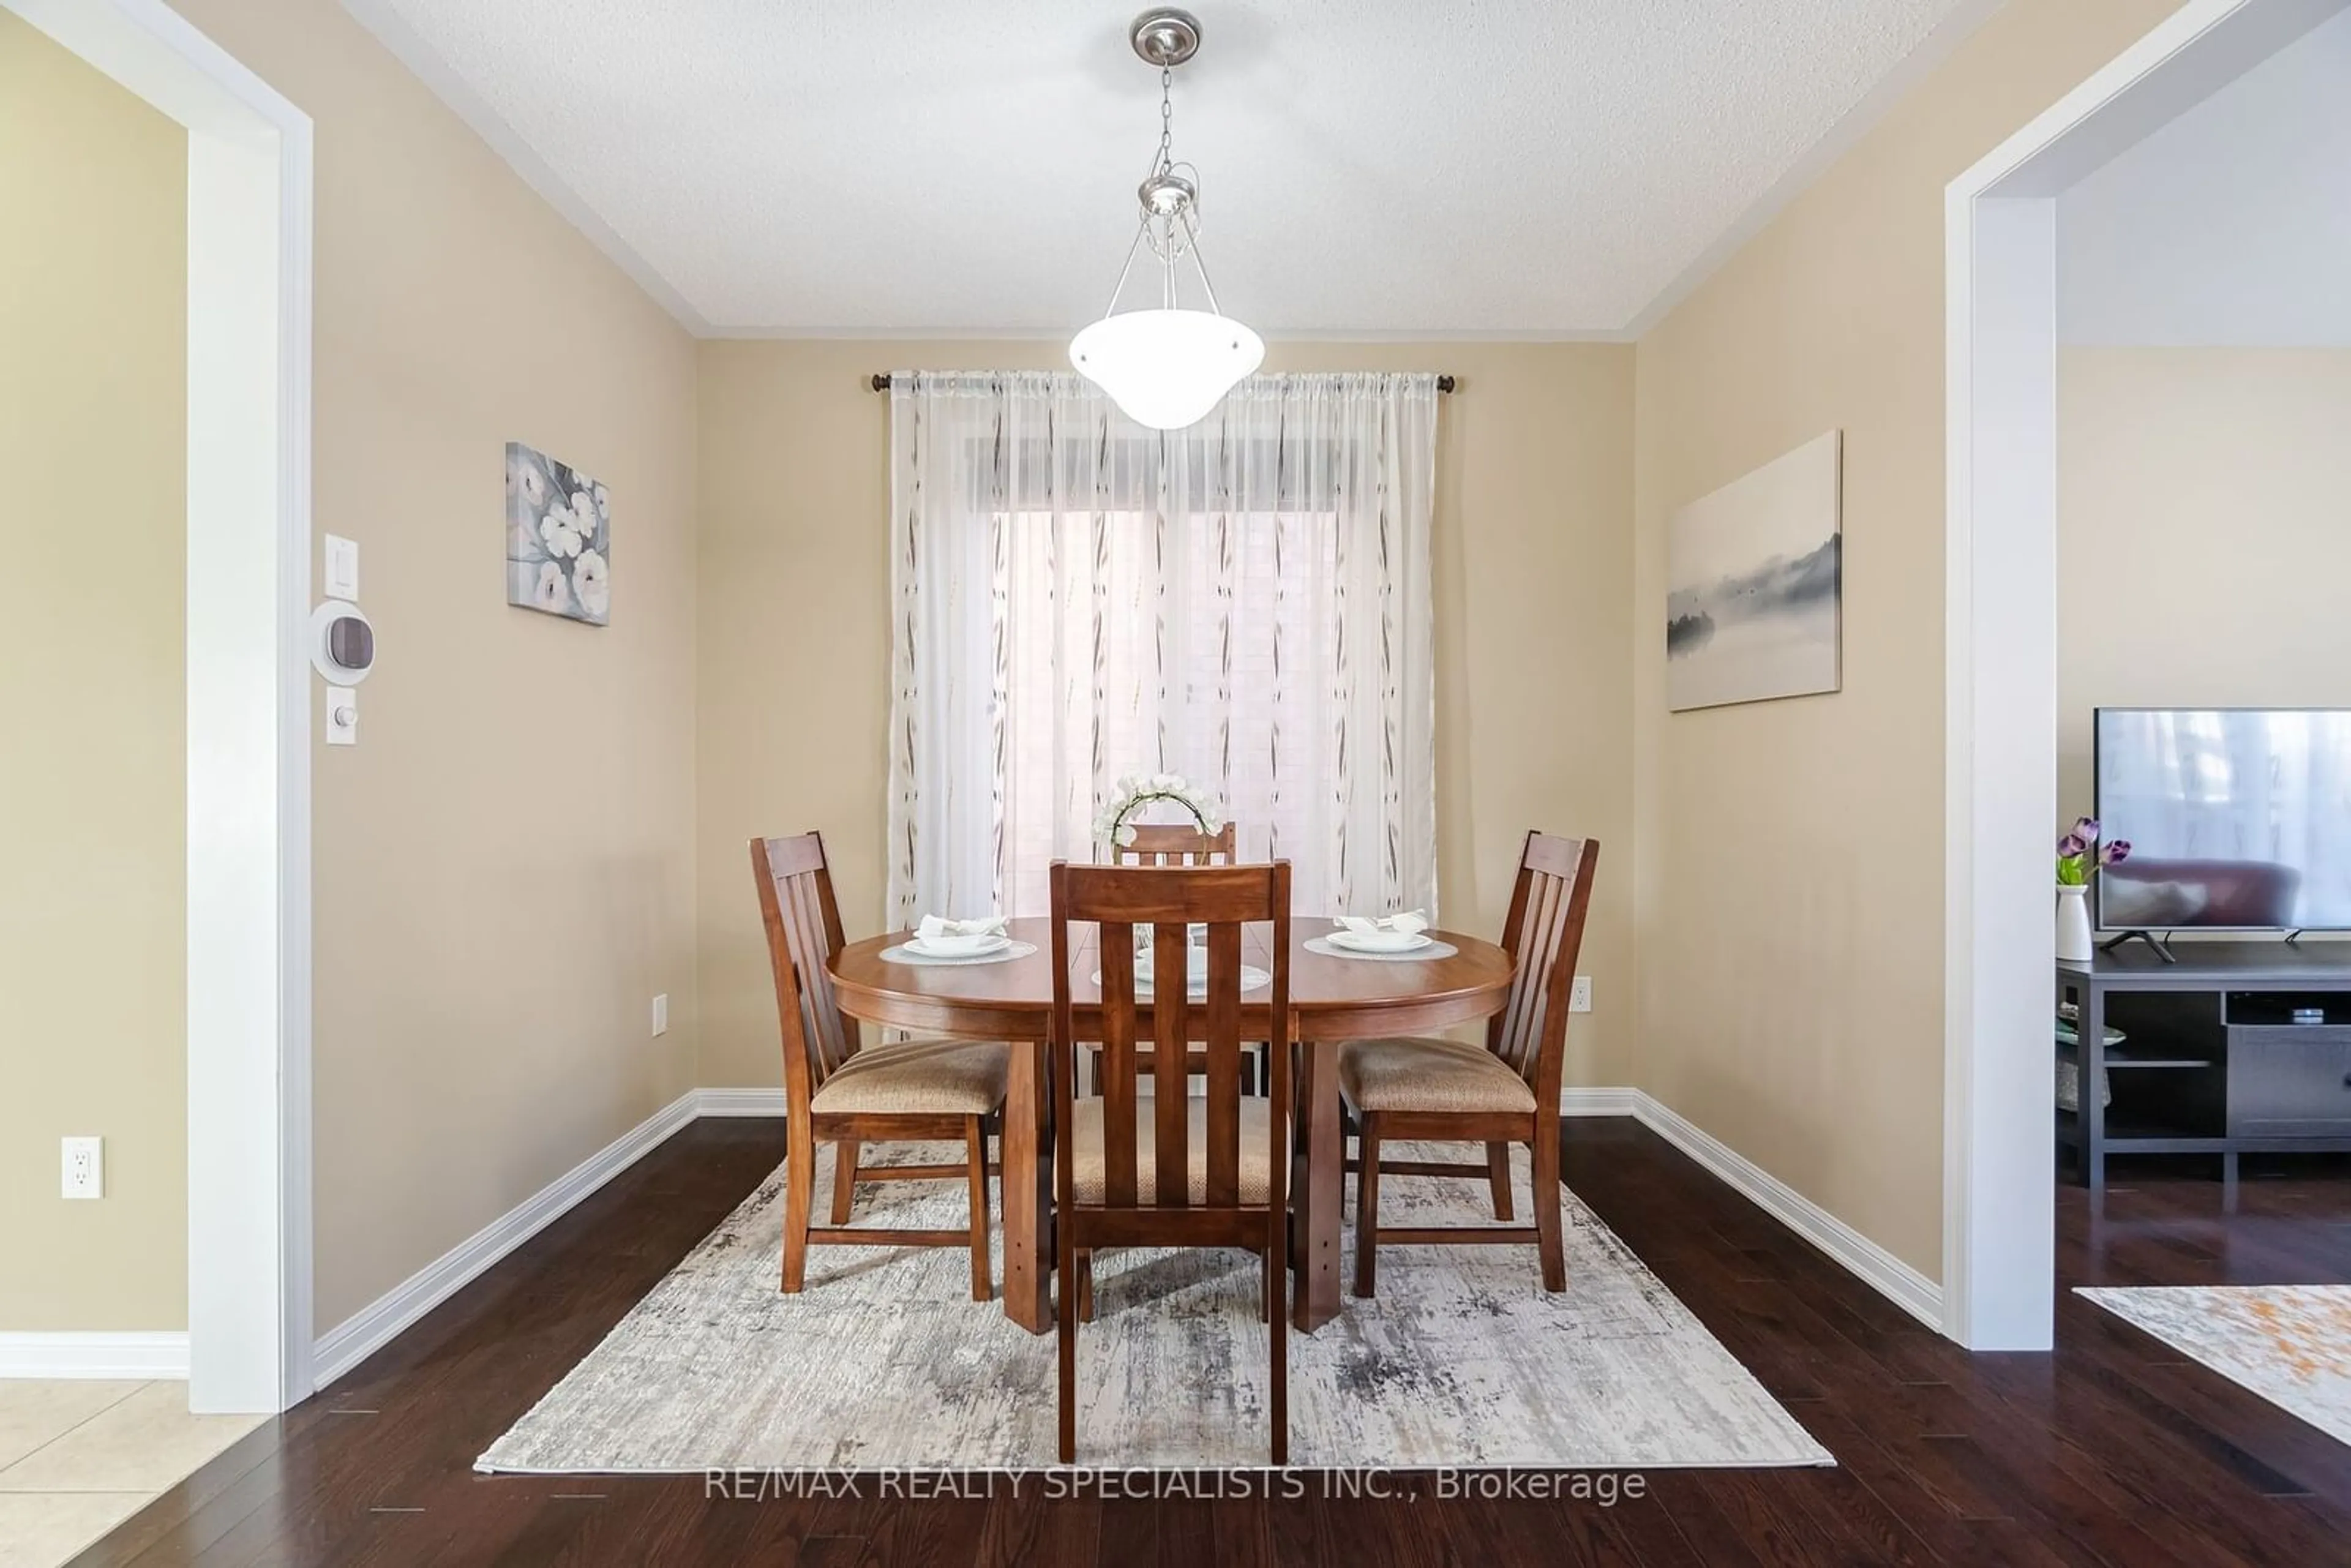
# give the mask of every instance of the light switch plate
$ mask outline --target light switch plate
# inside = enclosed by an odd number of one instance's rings
[[[653,999],[651,1015],[652,1035],[658,1037],[665,1033],[669,1026],[668,1012],[668,996],[664,993],[656,995]]]
[[[329,685],[325,689],[324,722],[327,743],[333,746],[355,746],[357,738],[356,688]]]
[[[355,601],[359,593],[359,552],[356,541],[327,534],[323,539],[323,590],[325,597]]]

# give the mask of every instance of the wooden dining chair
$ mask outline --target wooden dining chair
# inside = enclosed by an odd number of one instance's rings
[[[842,930],[820,836],[812,831],[796,837],[752,840],[750,850],[770,955],[781,1025],[789,1133],[781,1291],[801,1291],[810,1245],[969,1246],[973,1301],[990,1299],[986,1119],[1001,1107],[1009,1074],[1009,1047],[1002,1043],[925,1040],[862,1047],[856,1027],[840,1009],[828,964],[843,945]],[[967,1230],[848,1228],[858,1182],[959,1179],[968,1183],[969,1219]],[[961,1141],[967,1153],[963,1164],[859,1166],[860,1144],[868,1140]],[[836,1145],[836,1174],[829,1228],[810,1228],[815,1163],[827,1142]]]
[[[1344,1101],[1359,1124],[1358,1197],[1353,1295],[1373,1296],[1379,1244],[1536,1243],[1545,1291],[1565,1288],[1560,1168],[1560,1092],[1569,999],[1598,855],[1597,842],[1529,832],[1501,942],[1515,962],[1516,975],[1504,1009],[1490,1021],[1483,1047],[1443,1039],[1386,1039],[1347,1042],[1338,1052],[1338,1076]],[[1382,1174],[1486,1178],[1498,1221],[1512,1219],[1509,1154],[1512,1142],[1531,1146],[1534,1225],[1383,1228],[1378,1222],[1379,1179]],[[1383,1160],[1384,1142],[1406,1140],[1484,1142],[1484,1164]]]
[[[1148,866],[1228,864],[1236,860],[1237,824],[1228,821],[1214,835],[1192,824],[1135,824],[1134,842],[1115,847],[1113,863]]]
[[[1113,864],[1151,866],[1229,864],[1237,862],[1238,824],[1228,821],[1214,834],[1189,823],[1134,824],[1135,841],[1113,850]],[[1251,1042],[1246,1047],[1243,1061],[1243,1092],[1259,1096],[1266,1092],[1265,1042]],[[1187,1055],[1187,1071],[1196,1075],[1205,1071],[1205,1060],[1196,1043]],[[1147,1051],[1140,1065],[1147,1072],[1153,1064]]]
[[[1270,1329],[1271,1459],[1287,1463],[1287,1193],[1290,1105],[1289,974],[1290,864],[1168,868],[1087,867],[1055,862],[1050,878],[1055,994],[1051,1030],[1057,1103],[1056,1220],[1061,1286],[1058,1292],[1060,1459],[1075,1461],[1076,1346],[1081,1290],[1096,1249],[1127,1247],[1242,1248],[1260,1254],[1264,1274],[1262,1312]],[[1272,924],[1268,1030],[1272,1042],[1270,1098],[1253,1099],[1241,1093],[1243,925]],[[1100,1096],[1080,1099],[1074,1094],[1073,925],[1097,923],[1101,1007]],[[1168,977],[1187,975],[1186,924],[1207,925],[1206,988],[1196,997],[1186,982],[1154,987],[1149,998],[1150,1095],[1144,1095],[1133,928],[1154,925],[1154,971]],[[1206,1060],[1206,1094],[1189,1094],[1186,1045],[1196,1041]]]

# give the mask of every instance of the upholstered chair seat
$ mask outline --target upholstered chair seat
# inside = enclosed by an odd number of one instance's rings
[[[899,1043],[868,1046],[850,1056],[813,1093],[811,1109],[821,1113],[988,1115],[1006,1098],[1010,1054],[1006,1044],[943,1040],[911,1040]]]
[[[1348,1042],[1339,1050],[1338,1076],[1346,1101],[1359,1112],[1532,1113],[1536,1103],[1532,1087],[1511,1067],[1483,1046],[1439,1039],[1396,1038]]]
[[[1248,1207],[1267,1204],[1270,1189],[1270,1103],[1263,1098],[1243,1097],[1238,1105],[1238,1202]],[[1104,1202],[1106,1162],[1104,1149],[1104,1099],[1091,1097],[1076,1101],[1072,1123],[1073,1186],[1077,1203],[1097,1205]],[[1186,1105],[1186,1176],[1189,1203],[1196,1207],[1207,1204],[1208,1109],[1205,1099],[1193,1095]],[[1156,1203],[1155,1101],[1145,1096],[1135,1105],[1137,1204]]]

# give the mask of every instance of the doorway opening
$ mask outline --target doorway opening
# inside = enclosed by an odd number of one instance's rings
[[[310,778],[307,624],[309,565],[312,130],[308,118],[159,0],[0,0],[34,26],[188,131],[186,643],[188,1377],[194,1413],[276,1413],[310,1393]]]
[[[2058,201],[2066,191],[2345,8],[2344,0],[2192,0],[2138,43],[1947,188],[1947,848],[1945,1332],[1974,1350],[2049,1350],[2053,1340],[2054,1261],[2050,847],[2058,821],[2057,491]]]

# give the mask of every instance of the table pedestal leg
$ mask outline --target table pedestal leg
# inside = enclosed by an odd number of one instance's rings
[[[1011,1046],[1010,1070],[1003,1127],[1000,1188],[1003,1217],[1004,1310],[1008,1319],[1037,1334],[1051,1332],[1055,1326],[1051,1298],[1051,1206],[1048,1138],[1043,1135],[1050,1097],[1046,1044],[1014,1041]]]
[[[1300,1047],[1301,1071],[1296,1093],[1297,1149],[1291,1177],[1295,1220],[1293,1227],[1294,1323],[1301,1332],[1311,1332],[1338,1315],[1341,1309],[1340,1258],[1343,1151],[1336,1069],[1336,1042],[1309,1041]]]

